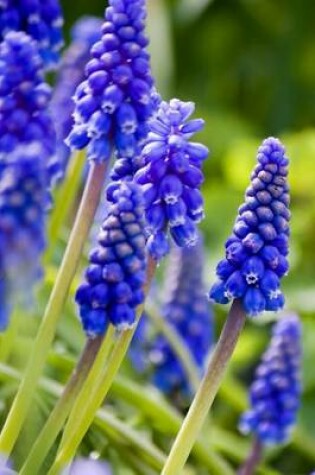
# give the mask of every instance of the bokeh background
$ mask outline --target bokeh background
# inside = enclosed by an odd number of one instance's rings
[[[205,130],[199,137],[211,150],[211,156],[206,165],[206,179],[203,190],[206,201],[206,219],[202,226],[206,239],[209,263],[206,278],[211,283],[216,262],[222,254],[224,240],[229,234],[236,211],[248,182],[250,171],[254,164],[256,150],[263,138],[274,134],[284,141],[291,161],[290,180],[292,195],[292,228],[291,271],[285,283],[288,307],[302,315],[304,327],[304,394],[298,429],[293,443],[272,455],[272,466],[282,473],[294,475],[309,473],[315,466],[310,453],[315,453],[315,311],[315,67],[315,2],[311,0],[180,0],[149,0],[149,29],[153,67],[159,92],[167,99],[176,96],[183,100],[193,100],[196,104],[196,116],[204,118],[206,122]],[[260,353],[266,344],[270,327],[250,323],[242,338],[232,365],[232,371],[244,382],[248,382]],[[91,14],[102,16],[104,9],[104,0],[62,0],[69,35],[69,27],[80,15]],[[236,431],[237,414],[219,396],[214,417],[221,427]]]

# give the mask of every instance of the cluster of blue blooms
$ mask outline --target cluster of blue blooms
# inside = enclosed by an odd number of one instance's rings
[[[56,67],[59,61],[59,52],[63,45],[63,40],[62,31],[63,21],[62,12],[60,7],[59,0],[27,0],[1,0],[0,5],[0,39],[3,40],[7,33],[13,31],[22,31],[26,33],[35,40],[38,45],[38,49],[45,66],[47,70]]]
[[[188,120],[194,110],[194,104],[182,102],[174,98],[170,103],[162,102],[155,116],[149,123],[149,134],[142,152],[142,164],[135,176],[135,181],[142,185],[145,202],[148,240],[148,249],[152,257],[156,260],[161,259],[169,250],[169,244],[167,234],[169,229],[172,237],[178,246],[187,247],[195,245],[198,239],[197,225],[204,216],[203,200],[200,190],[204,178],[201,168],[203,161],[208,155],[208,149],[203,145],[189,141],[193,134],[203,129],[204,121],[200,119]]]
[[[105,12],[105,21],[102,27],[102,39],[96,42],[91,49],[91,58],[86,67],[86,79],[78,86],[75,96],[75,124],[68,140],[69,147],[76,149],[82,149],[88,146],[87,151],[88,159],[96,161],[107,161],[114,149],[122,164],[126,161],[128,170],[124,175],[129,174],[129,166],[138,151],[138,146],[147,134],[147,121],[154,111],[155,101],[152,95],[153,83],[150,66],[150,58],[147,50],[148,40],[144,33],[146,13],[145,0],[110,0],[109,5]],[[122,170],[118,173],[122,179]]]
[[[264,444],[279,444],[287,441],[291,430],[296,421],[297,412],[300,403],[301,387],[300,379],[301,353],[301,325],[299,319],[296,315],[289,315],[280,319],[274,326],[271,342],[269,347],[263,356],[262,360],[256,371],[255,380],[250,389],[250,399],[251,409],[243,414],[240,424],[240,430],[244,433],[253,433]]]
[[[92,337],[105,333],[109,321],[120,330],[132,327],[136,321],[136,307],[144,301],[143,285],[146,275],[146,266],[143,209],[143,201],[139,186],[130,182],[126,182],[121,184],[113,190],[108,198],[111,203],[108,212],[98,236],[98,246],[90,252],[90,264],[85,273],[86,282],[81,285],[76,294],[76,301],[79,306],[83,326],[88,336]]]
[[[31,295],[30,288],[41,277],[40,258],[45,246],[45,215],[49,202],[48,190],[58,171],[58,164],[55,155],[55,134],[53,124],[48,109],[51,96],[51,89],[43,80],[43,64],[38,52],[37,45],[29,36],[22,32],[8,32],[0,45],[0,215],[1,253],[0,257],[1,279],[1,291],[5,293],[6,300],[1,315],[1,329],[4,330],[7,325],[11,303],[29,303]]]
[[[213,317],[211,308],[207,299],[203,280],[204,254],[202,239],[200,238],[197,245],[186,250],[176,247],[172,247],[169,258],[168,268],[166,272],[165,293],[164,302],[161,315],[174,329],[182,339],[191,355],[192,359],[199,370],[201,378],[207,357],[213,341]],[[133,364],[138,372],[151,372],[154,385],[167,394],[173,394],[178,393],[183,396],[190,394],[192,389],[188,381],[185,371],[166,338],[162,335],[153,336],[153,332],[150,327],[149,316],[144,315],[140,323],[131,346],[130,357]]]
[[[57,154],[64,174],[70,155],[70,150],[64,141],[71,131],[74,121],[73,117],[74,107],[73,94],[74,96],[77,87],[84,79],[85,66],[90,58],[90,50],[93,44],[100,40],[102,20],[95,17],[86,16],[77,21],[71,31],[71,37],[72,41],[68,49],[64,52],[58,73],[57,81],[54,88],[51,104],[51,110],[56,130],[58,147]]]
[[[4,41],[0,45],[0,110],[1,114],[0,131],[0,160],[4,159],[18,148],[36,144],[40,159],[48,170],[51,183],[59,175],[59,163],[55,154],[56,140],[53,122],[49,113],[49,104],[51,97],[51,88],[43,79],[43,64],[38,53],[37,45],[29,36],[22,32],[13,32],[7,34]]]
[[[219,281],[215,283],[210,293],[210,297],[218,303],[224,304],[233,299],[240,299],[247,314],[253,317],[264,311],[277,311],[284,306],[284,297],[280,289],[280,279],[288,273],[289,266],[287,258],[288,252],[290,210],[288,208],[290,199],[287,181],[288,169],[288,162],[283,145],[276,138],[267,138],[259,148],[257,157],[258,163],[251,176],[251,184],[247,190],[245,203],[240,207],[238,216],[234,225],[232,236],[226,241],[226,258],[217,265],[217,274]]]
[[[165,283],[165,290],[166,296],[165,303],[162,309],[162,317],[175,329],[186,345],[202,378],[204,368],[213,340],[213,318],[210,306],[207,300],[203,277],[204,249],[200,238],[197,245],[188,249],[172,248],[170,258],[168,274]],[[169,394],[177,391],[183,394],[188,394],[193,390],[188,383],[186,374],[180,362],[164,336],[158,335],[150,345],[149,358],[154,367],[153,376],[153,383],[164,392]]]

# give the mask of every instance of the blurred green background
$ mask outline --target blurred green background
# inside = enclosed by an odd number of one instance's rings
[[[285,143],[291,161],[290,180],[292,195],[292,224],[291,271],[284,284],[289,308],[299,312],[304,322],[304,394],[298,429],[293,442],[279,452],[270,452],[272,466],[281,473],[292,475],[307,475],[315,466],[315,373],[313,369],[315,357],[315,169],[315,2],[311,0],[149,0],[149,30],[153,67],[158,89],[166,100],[174,96],[196,103],[196,116],[206,119],[206,128],[198,138],[211,148],[211,157],[205,165],[206,179],[203,189],[206,202],[206,218],[202,226],[205,233],[208,250],[207,281],[213,281],[215,262],[222,256],[224,240],[229,235],[234,218],[248,182],[250,172],[255,163],[256,149],[265,136],[276,135]],[[232,363],[232,373],[244,383],[248,383],[255,365],[266,343],[270,328],[248,324]],[[244,448],[237,439],[226,440],[226,434],[220,437],[219,427],[236,433],[239,406],[227,403],[237,389],[231,385],[216,403],[214,417],[216,442],[224,453],[224,444],[234,447],[240,454]],[[82,15],[91,14],[103,16],[104,0],[63,0],[68,41],[70,26]],[[219,316],[224,317],[224,311],[218,310]]]

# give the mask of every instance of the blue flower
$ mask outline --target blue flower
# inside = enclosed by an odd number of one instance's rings
[[[56,138],[53,123],[48,110],[51,97],[51,89],[48,84],[44,82],[42,63],[35,43],[29,36],[22,32],[7,33],[4,40],[0,45],[0,162],[20,146],[25,147],[36,144],[37,149],[40,144],[39,156],[49,171],[49,181],[52,182],[57,176],[59,172],[59,164],[55,154]]]
[[[67,468],[62,474],[63,475],[112,475],[112,471],[107,463],[97,460],[81,458],[77,458],[71,465],[70,472]]]
[[[289,438],[290,432],[296,421],[297,413],[300,404],[301,388],[300,377],[301,355],[301,325],[299,319],[296,315],[289,315],[282,318],[274,325],[270,344],[257,369],[255,379],[250,389],[250,401],[251,409],[244,413],[240,422],[240,429],[244,434],[253,433],[263,444],[277,444],[286,442]]]
[[[71,31],[72,42],[68,49],[64,53],[59,71],[56,85],[54,89],[51,105],[52,114],[55,125],[58,143],[58,157],[60,161],[63,172],[65,172],[70,153],[70,149],[64,142],[71,131],[74,121],[73,117],[74,107],[73,96],[77,87],[84,79],[84,74],[85,66],[90,58],[90,49],[95,42],[101,39],[101,30],[102,20],[95,17],[86,16],[77,21]]]
[[[183,340],[202,377],[205,362],[213,341],[213,315],[206,294],[203,278],[204,251],[201,238],[197,245],[186,250],[175,247],[172,247],[165,286],[166,290],[165,302],[162,309],[162,316],[178,333]],[[135,367],[142,372],[148,370],[151,362],[152,368],[152,381],[159,389],[168,394],[178,391],[183,395],[189,394],[191,390],[186,373],[166,338],[160,334],[152,338],[148,317],[142,318],[134,339],[130,356]]]
[[[13,31],[23,31],[32,37],[36,41],[42,59],[47,70],[57,67],[59,59],[59,52],[63,45],[63,38],[62,33],[63,19],[60,4],[58,0],[47,0],[43,1],[39,0],[28,1],[2,0],[0,4],[0,38],[2,41],[7,33]]]
[[[281,278],[288,273],[289,265],[287,258],[290,229],[289,228],[290,212],[288,208],[290,199],[287,180],[288,170],[288,159],[285,154],[285,149],[279,140],[271,137],[265,140],[259,149],[257,157],[258,163],[251,176],[251,184],[246,192],[245,202],[239,209],[239,213],[233,228],[233,233],[226,242],[226,258],[218,264],[216,273],[219,279],[213,286],[210,292],[210,298],[219,303],[224,304],[233,299],[241,299],[245,310],[248,315],[254,317],[264,311],[277,311],[284,307],[284,296],[280,288]]]
[[[152,115],[155,105],[152,95],[153,80],[151,75],[150,58],[147,50],[148,40],[144,33],[146,13],[146,0],[110,0],[110,5],[105,12],[105,22],[102,27],[102,39],[94,44],[91,50],[91,58],[86,67],[86,79],[78,86],[75,96],[75,124],[68,140],[70,147],[74,149],[82,149],[88,146],[87,153],[89,160],[104,161],[108,160],[114,148],[119,158],[130,160],[134,157],[138,149],[139,144],[147,135],[147,120]]]
[[[87,335],[91,337],[105,333],[109,321],[120,330],[132,327],[136,320],[136,307],[144,301],[143,285],[146,275],[145,243],[143,213],[143,201],[139,187],[135,184],[126,182],[121,184],[110,196],[111,205],[98,236],[98,244],[90,254],[90,263],[85,273],[85,281],[79,288],[76,294],[76,301],[79,306],[81,319]]]
[[[5,296],[5,301],[11,306],[18,304],[25,306],[32,303],[32,290],[37,281],[42,277],[42,271],[40,259],[45,247],[45,230],[46,212],[49,201],[49,196],[47,190],[47,172],[41,161],[38,149],[32,145],[28,147],[19,148],[7,158],[0,161],[0,254],[1,273],[0,290]],[[2,314],[0,328],[4,329],[8,323],[8,308],[2,304]]]
[[[203,161],[208,155],[208,150],[205,146],[198,143],[190,142],[192,135],[203,128],[204,121],[200,119],[188,120],[194,110],[194,104],[190,102],[186,103],[174,98],[170,103],[162,102],[156,116],[149,123],[150,132],[142,153],[143,164],[135,175],[135,180],[142,185],[145,200],[148,240],[148,250],[154,259],[159,260],[168,252],[169,248],[167,234],[169,229],[172,237],[178,246],[187,247],[195,245],[198,237],[197,225],[204,217],[203,199],[200,191],[200,187],[204,179],[201,169]]]

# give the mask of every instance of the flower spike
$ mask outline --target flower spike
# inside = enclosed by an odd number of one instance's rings
[[[55,154],[56,138],[53,124],[49,111],[49,105],[51,97],[51,88],[43,79],[43,65],[38,52],[36,43],[29,36],[22,32],[11,32],[6,35],[4,40],[0,45],[0,161],[6,159],[7,155],[12,153],[19,147],[35,147],[44,166],[48,168],[49,182],[53,182],[59,174],[59,164]]]
[[[270,344],[257,369],[255,379],[250,389],[250,399],[251,409],[244,413],[240,422],[240,431],[246,434],[253,433],[264,444],[278,444],[286,442],[295,423],[300,402],[301,388],[300,376],[301,356],[301,324],[299,318],[292,314],[282,318],[274,325]]]
[[[34,0],[30,1],[2,0],[0,3],[0,37],[2,41],[7,33],[13,31],[23,31],[32,37],[38,45],[40,55],[47,70],[53,69],[58,65],[59,59],[59,52],[63,45],[63,38],[62,34],[63,18],[59,0]]]
[[[142,196],[139,187],[135,184],[127,182],[121,184],[111,197],[111,205],[98,236],[98,245],[92,251],[90,255],[90,263],[85,273],[85,282],[79,288],[76,294],[76,301],[79,306],[81,319],[85,330],[89,337],[94,337],[105,332],[109,321],[120,330],[130,328],[135,324],[136,314],[136,307],[143,302],[144,296],[142,288],[145,281],[146,267],[145,245]]]
[[[190,102],[186,103],[174,98],[170,103],[162,102],[156,116],[150,121],[149,126],[150,131],[142,155],[143,164],[136,174],[135,179],[142,187],[145,199],[148,240],[148,249],[155,261],[160,259],[168,252],[169,248],[167,235],[169,231],[176,244],[181,247],[187,247],[195,245],[198,239],[197,224],[204,218],[203,199],[199,189],[204,179],[201,169],[203,161],[208,155],[208,148],[201,144],[189,141],[192,136],[203,128],[204,123],[202,119],[187,120],[194,111],[194,104]]]
[[[85,16],[76,22],[71,31],[72,42],[65,52],[63,56],[58,74],[57,83],[54,89],[51,105],[52,114],[56,130],[58,149],[58,157],[64,174],[69,158],[70,150],[64,141],[71,131],[74,121],[73,117],[74,107],[73,97],[77,87],[84,79],[84,74],[85,66],[90,58],[90,49],[95,42],[100,40],[102,20],[95,17]]]
[[[102,38],[94,44],[91,50],[91,58],[86,67],[86,79],[78,86],[75,96],[75,124],[68,140],[69,146],[74,149],[82,149],[88,146],[87,153],[89,159],[96,161],[108,161],[113,148],[119,158],[130,160],[135,156],[139,144],[147,134],[147,121],[152,115],[155,105],[152,95],[153,82],[150,66],[150,58],[147,50],[148,40],[144,34],[146,13],[146,0],[110,0],[109,5],[105,12],[105,22],[102,27]]]
[[[233,228],[233,233],[226,242],[226,258],[218,264],[216,272],[219,279],[213,286],[210,292],[210,298],[219,303],[224,304],[234,299],[241,299],[244,309],[249,316],[254,317],[264,311],[277,311],[283,308],[285,299],[280,287],[281,278],[288,273],[289,265],[287,258],[290,229],[289,224],[290,217],[289,204],[290,199],[287,179],[289,162],[283,146],[279,140],[271,137],[265,140],[259,149],[257,157],[258,163],[251,176],[251,184],[246,192],[245,202],[239,209],[239,213]]]
[[[46,245],[45,232],[46,211],[49,203],[49,196],[47,190],[47,172],[40,160],[39,151],[33,145],[26,148],[20,148],[9,156],[8,160],[0,160],[0,232],[1,238],[0,242],[1,254],[2,276],[0,287],[5,295],[5,299],[11,307],[15,304],[32,305],[32,290],[37,281],[42,277],[40,259]],[[5,328],[6,324],[0,325],[0,327]]]
[[[202,378],[205,362],[213,341],[213,318],[210,306],[207,300],[202,275],[204,256],[202,240],[200,239],[197,245],[186,250],[175,247],[171,250],[168,279],[166,281],[167,297],[161,314],[176,330],[185,342],[199,371]],[[153,381],[158,388],[169,394],[175,391],[179,391],[183,394],[188,394],[194,389],[190,387],[183,367],[163,335],[158,336],[151,346],[149,357],[154,366]]]

